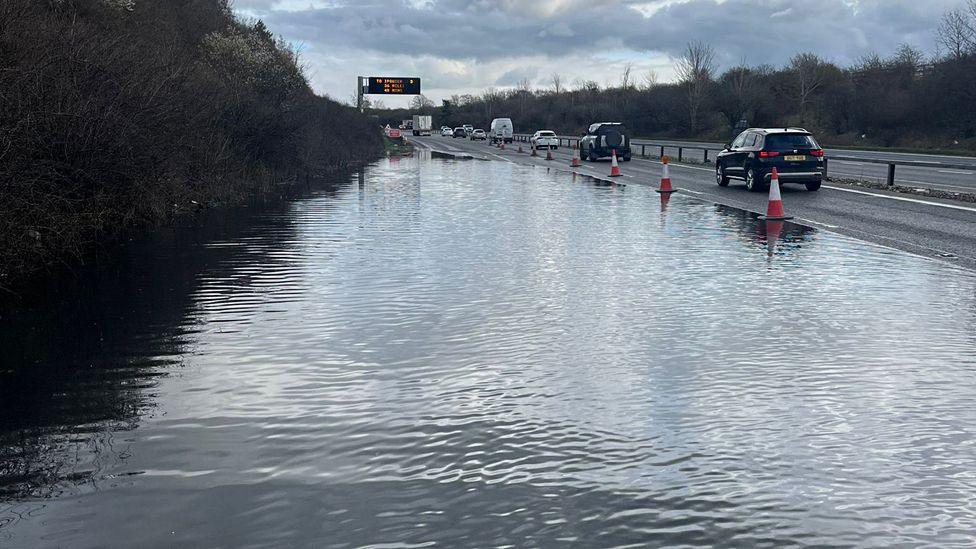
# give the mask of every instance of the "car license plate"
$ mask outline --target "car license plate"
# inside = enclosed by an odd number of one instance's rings
[[[803,155],[787,155],[789,156],[785,156],[785,160],[789,162],[792,162],[803,161],[807,158]]]

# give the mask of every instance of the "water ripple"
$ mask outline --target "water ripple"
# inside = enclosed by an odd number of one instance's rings
[[[233,233],[219,232],[189,252],[177,245],[154,248],[120,275],[142,283],[91,303],[121,320],[95,322],[101,343],[64,355],[35,344],[12,369],[38,402],[5,403],[0,443],[0,545],[25,546],[391,547],[662,546],[777,547],[798,545],[966,547],[976,543],[976,290],[973,273],[791,223],[773,241],[752,214],[676,195],[665,205],[646,187],[596,185],[561,174],[501,163],[441,162],[418,158],[383,161],[335,192],[319,193],[252,216]],[[29,363],[58,376],[30,374]]]

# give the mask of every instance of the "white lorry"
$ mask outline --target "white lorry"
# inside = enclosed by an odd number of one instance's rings
[[[413,115],[412,120],[412,127],[413,135],[417,136],[421,135],[428,136],[432,135],[432,117],[429,115]]]

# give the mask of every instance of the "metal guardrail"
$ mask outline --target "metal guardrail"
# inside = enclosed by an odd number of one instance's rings
[[[677,149],[677,155],[676,160],[682,162],[684,150],[698,150],[703,151],[704,162],[709,163],[708,153],[711,151],[718,152],[722,150],[711,147],[691,146],[655,143],[638,140],[631,140],[632,153],[634,153],[633,149],[638,146],[640,147],[640,152],[639,156],[647,158],[646,152],[648,147],[659,149],[657,157],[659,158],[665,156],[666,150],[672,149]],[[556,136],[559,141],[559,146],[563,146],[564,141],[567,147],[579,142],[580,138],[567,136]],[[514,138],[518,141],[527,142],[532,135],[526,134],[514,134]]]
[[[825,158],[825,169],[824,173],[826,177],[830,159],[883,165],[888,165],[887,176],[887,186],[894,186],[896,166],[904,166],[934,169],[954,169],[968,171],[974,171],[974,166],[946,163],[939,163],[904,160],[893,160],[837,155],[830,155]],[[719,153],[723,148],[668,144],[639,140],[631,140],[632,153],[636,154],[635,147],[640,147],[640,157],[649,158],[647,154],[647,148],[658,149],[656,158],[664,157],[667,150],[677,150],[676,161],[683,162],[684,150],[703,151],[703,163],[709,163],[709,152]],[[561,147],[565,141],[567,147],[578,143],[581,138],[569,136],[557,136]],[[527,134],[515,134],[513,138],[517,141],[528,142],[531,135]]]

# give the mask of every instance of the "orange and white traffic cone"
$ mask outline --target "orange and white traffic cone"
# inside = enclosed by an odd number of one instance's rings
[[[793,216],[786,216],[783,207],[779,184],[777,168],[772,169],[768,201],[767,212],[765,216],[760,216],[759,219],[770,221],[780,221],[793,219]]]
[[[570,166],[575,168],[580,166],[579,150],[577,146],[573,144],[573,155],[572,160]]]
[[[522,147],[521,143],[519,143],[517,152],[520,154],[524,152]]]
[[[617,177],[622,175],[619,168],[616,154],[615,149],[612,149],[611,170],[609,176],[612,177]]]
[[[548,161],[549,161],[553,160],[552,149],[550,145],[548,148],[547,146],[547,154],[545,159]]]
[[[499,145],[500,150],[505,150],[505,144],[504,140],[501,140],[500,143],[500,147]]]
[[[661,181],[660,184],[660,188],[655,191],[664,194],[669,194],[676,191],[672,188],[669,171],[669,159],[666,155],[661,158],[663,168]]]
[[[537,157],[538,156],[536,144],[532,144],[531,147],[532,151],[530,156],[535,157]]]

